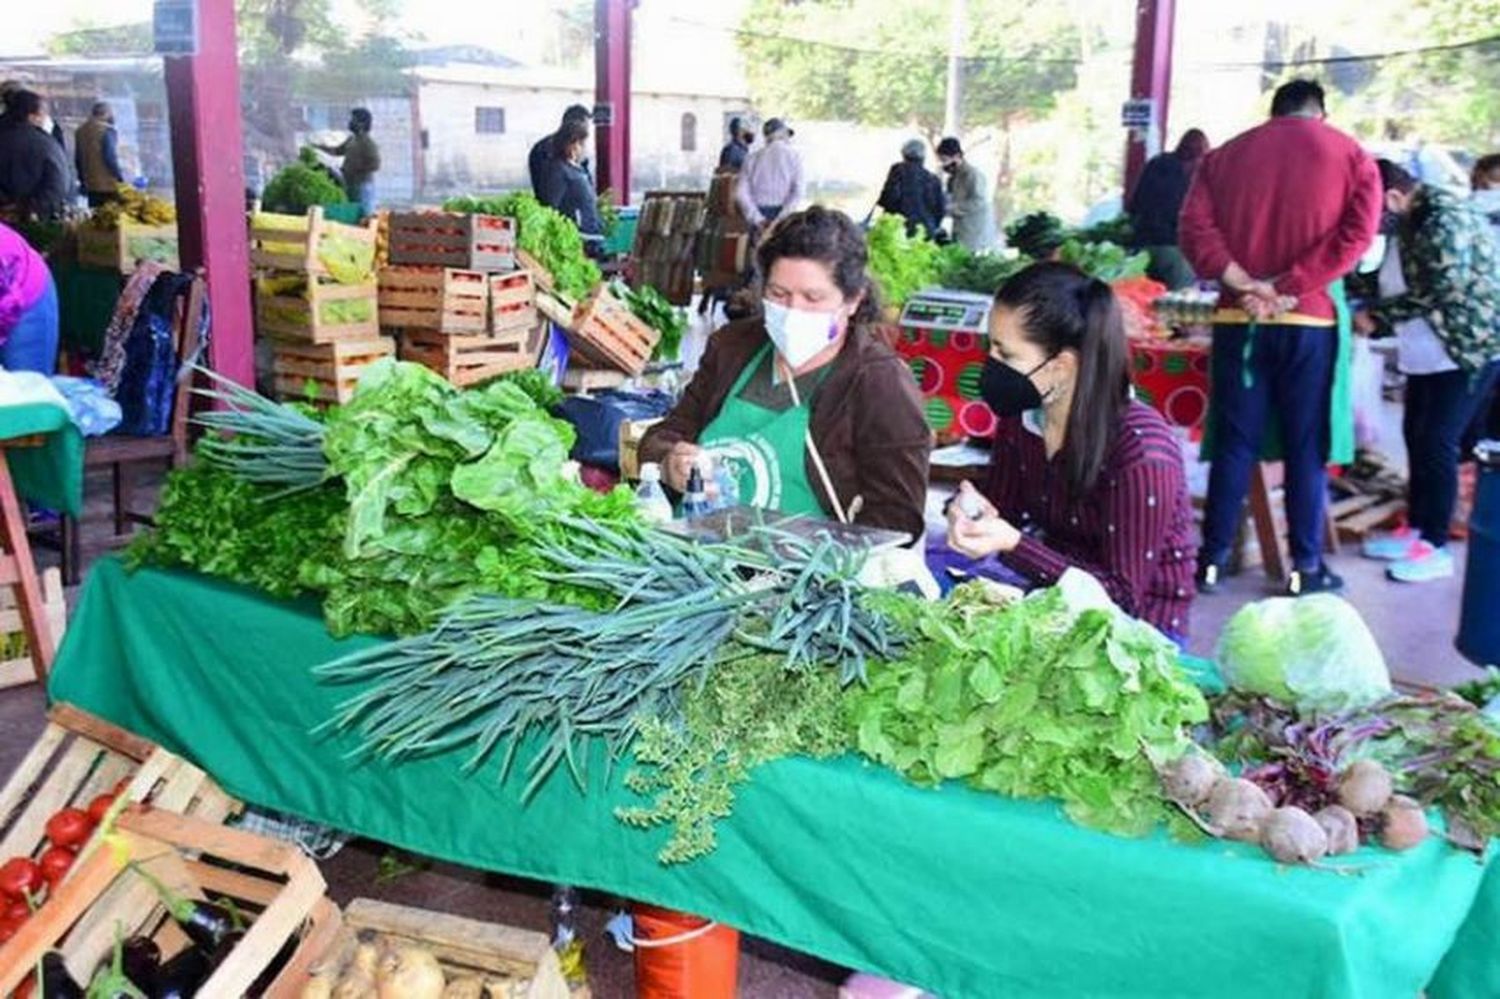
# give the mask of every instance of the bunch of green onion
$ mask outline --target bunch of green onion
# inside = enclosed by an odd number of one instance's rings
[[[220,405],[193,416],[193,422],[209,431],[198,444],[196,452],[201,459],[249,483],[283,487],[278,496],[318,487],[332,475],[323,451],[324,426],[319,421],[293,407],[266,398],[214,372],[200,368],[195,370],[219,386],[214,389],[194,389],[195,393]]]

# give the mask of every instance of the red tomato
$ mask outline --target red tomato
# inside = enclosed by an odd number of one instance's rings
[[[0,918],[18,923],[23,922],[30,917],[31,913],[30,907],[24,902],[17,901],[8,904]]]
[[[0,895],[8,900],[24,902],[27,895],[36,893],[45,884],[38,865],[28,858],[18,857],[8,860],[0,869]]]
[[[6,918],[0,918],[0,944],[3,944],[17,933],[24,921],[17,921]]]
[[[40,856],[38,865],[43,877],[49,885],[55,887],[64,877],[76,859],[76,852],[65,847],[52,846]]]
[[[53,815],[46,824],[45,831],[47,837],[53,845],[77,849],[82,847],[87,841],[95,824],[85,811],[75,808],[65,808]]]
[[[89,817],[95,825],[102,822],[106,813],[116,799],[117,793],[100,794],[91,801],[86,811]]]

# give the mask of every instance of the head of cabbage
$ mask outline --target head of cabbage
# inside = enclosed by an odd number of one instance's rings
[[[1308,710],[1339,711],[1365,706],[1392,692],[1385,659],[1367,625],[1352,605],[1333,594],[1317,594],[1299,598],[1281,597],[1265,599],[1243,607],[1228,621],[1220,637],[1216,657],[1225,679],[1233,689],[1264,695]]]

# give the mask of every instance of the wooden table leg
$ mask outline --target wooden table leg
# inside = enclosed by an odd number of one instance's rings
[[[4,450],[0,447],[0,541],[6,552],[0,556],[0,585],[12,586],[16,594],[16,606],[19,613],[38,681],[44,683],[51,668],[55,653],[54,640],[46,620],[40,583],[31,551],[24,521]]]

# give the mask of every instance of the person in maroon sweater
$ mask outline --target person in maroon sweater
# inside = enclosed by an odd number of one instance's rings
[[[999,418],[989,475],[982,493],[966,481],[948,511],[950,547],[973,559],[994,556],[1038,586],[1054,584],[1069,567],[1095,575],[1120,607],[1182,643],[1187,633],[1193,588],[1192,512],[1180,446],[1161,415],[1131,398],[1126,338],[1119,305],[1108,285],[1065,263],[1038,263],[1012,277],[997,293],[990,323],[990,351],[981,380],[981,395]]]
[[[1332,381],[1337,350],[1336,313],[1328,288],[1352,269],[1375,237],[1383,205],[1380,178],[1373,159],[1351,138],[1326,125],[1322,90],[1315,82],[1299,80],[1280,87],[1272,102],[1272,119],[1208,154],[1196,172],[1179,220],[1179,244],[1198,275],[1219,280],[1223,290],[1213,341],[1211,390],[1214,404],[1214,448],[1198,573],[1200,592],[1216,589],[1241,521],[1254,463],[1258,459],[1271,412],[1278,414],[1283,445],[1289,542],[1293,566],[1286,590],[1294,595],[1342,588],[1342,582],[1322,560]]]

